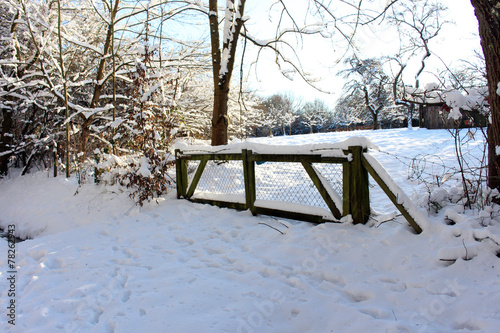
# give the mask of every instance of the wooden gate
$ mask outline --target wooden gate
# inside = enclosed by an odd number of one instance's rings
[[[276,216],[317,223],[326,222],[337,222],[347,215],[351,215],[354,223],[366,223],[370,215],[369,190],[369,174],[371,175],[405,217],[418,234],[423,231],[410,212],[412,203],[408,200],[401,202],[402,192],[399,188],[387,181],[387,176],[380,176],[380,167],[372,164],[379,163],[371,156],[367,156],[366,150],[361,146],[349,146],[348,149],[339,150],[338,154],[322,154],[318,153],[300,154],[258,153],[248,149],[241,149],[241,153],[204,152],[200,151],[176,149],[177,198],[183,198],[195,202],[242,210],[249,210],[255,215],[259,214]],[[298,209],[290,209],[290,205],[279,205],[275,203],[257,200],[256,166],[268,162],[294,163],[302,166],[317,191],[331,214],[327,215],[313,211],[305,211]],[[209,194],[202,197],[196,197],[195,193],[209,160],[223,164],[228,161],[240,161],[242,170],[244,182],[244,195],[218,196]],[[334,164],[341,165],[342,175],[341,195],[318,169],[320,164]],[[188,168],[190,162],[198,161],[195,171]]]

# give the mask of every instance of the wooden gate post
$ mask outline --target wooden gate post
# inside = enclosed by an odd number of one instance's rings
[[[186,196],[188,182],[187,167],[187,160],[185,160],[180,158],[181,153],[179,149],[175,149],[176,171],[177,193],[177,198],[179,199]]]
[[[253,215],[256,215],[255,205],[256,195],[255,172],[255,162],[252,158],[252,150],[242,149],[242,157],[244,177],[246,205]]]
[[[351,214],[354,223],[361,223],[365,224],[368,220],[370,215],[369,192],[368,172],[362,163],[363,146],[349,146],[347,152],[351,157],[351,162],[343,162],[343,216]]]

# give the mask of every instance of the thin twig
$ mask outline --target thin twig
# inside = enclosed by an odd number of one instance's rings
[[[440,261],[447,262],[456,262],[457,259],[440,259]]]
[[[462,242],[466,252],[464,260],[468,260],[473,259],[471,258],[469,259],[468,256],[468,250],[466,246],[465,247],[465,242],[463,238],[462,241]]]
[[[279,222],[279,223],[287,228],[289,228],[289,226],[280,221]]]
[[[395,314],[394,310],[391,310],[393,314],[395,321],[399,321],[398,320]]]
[[[491,241],[497,245],[500,246],[500,243],[491,238],[492,237],[486,236],[488,237],[480,238],[475,238],[476,241],[481,242],[482,242],[482,241],[487,239]]]
[[[270,217],[272,218],[277,221],[277,222],[281,224],[287,228],[289,228],[289,226],[285,224],[275,217],[271,216]]]
[[[263,222],[259,222],[258,224],[266,225],[267,226],[279,232],[283,235],[284,235],[284,233],[278,229],[268,224]]]
[[[375,228],[377,228],[384,223],[392,221],[396,223],[401,224],[401,223],[395,220],[397,216],[398,217],[403,215],[401,214],[399,214],[395,216],[394,217],[380,222],[374,219],[377,222],[379,222],[378,225],[375,226]]]

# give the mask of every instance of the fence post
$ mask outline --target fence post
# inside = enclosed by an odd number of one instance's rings
[[[343,187],[343,216],[345,216],[351,214],[350,195],[350,189],[351,167],[351,162],[347,161],[342,163],[343,169],[343,183],[342,181]],[[349,154],[349,151],[344,151],[345,155]]]
[[[255,178],[255,162],[252,157],[252,150],[242,149],[242,157],[244,177],[245,189],[245,196],[247,209],[249,209],[253,215],[256,215],[255,208],[256,193]]]
[[[54,146],[53,153],[54,163],[53,174],[54,178],[56,178],[58,174],[58,158],[57,149],[57,145],[54,141]]]
[[[179,149],[175,149],[176,171],[177,193],[177,198],[179,199],[186,196],[187,188],[188,177],[187,176],[187,161],[180,158],[181,153]]]
[[[343,214],[346,215],[351,214],[354,223],[366,223],[370,215],[369,192],[368,172],[362,163],[363,148],[360,146],[348,146],[348,152],[351,156],[352,160],[343,164]]]

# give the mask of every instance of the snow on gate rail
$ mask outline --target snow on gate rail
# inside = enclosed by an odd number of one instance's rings
[[[266,145],[248,142],[222,146],[191,146],[181,143],[175,144],[176,159],[177,197],[200,203],[204,203],[242,210],[250,210],[254,215],[259,214],[270,215],[312,222],[337,222],[351,215],[354,223],[366,223],[370,215],[368,173],[372,176],[418,234],[427,223],[426,218],[392,179],[380,163],[367,152],[367,148],[378,149],[369,139],[361,137],[352,137],[343,142],[332,144],[317,144],[285,146],[279,145]]]

